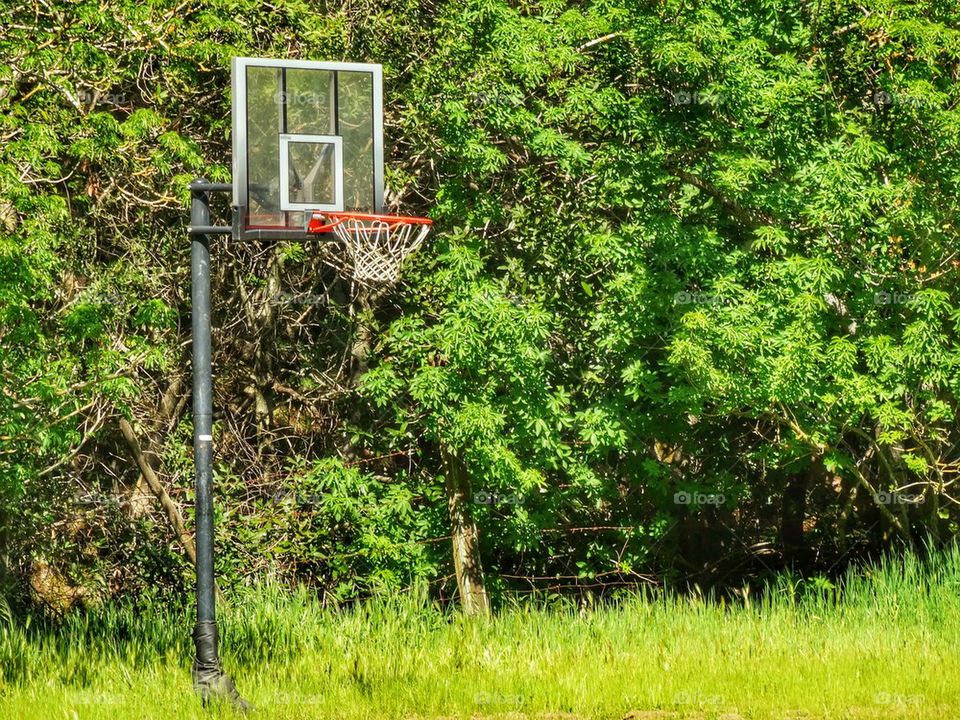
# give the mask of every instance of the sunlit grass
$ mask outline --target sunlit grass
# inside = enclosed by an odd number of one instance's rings
[[[614,606],[584,613],[572,604],[516,604],[500,611],[491,623],[472,622],[437,609],[420,596],[383,599],[340,610],[324,610],[306,593],[263,586],[223,607],[223,655],[228,670],[261,718],[547,717],[636,718],[952,718],[960,700],[960,553],[953,551],[926,566],[911,558],[848,577],[841,591],[784,577],[766,591],[735,605],[661,592],[625,598]],[[231,716],[229,709],[204,710],[190,691],[190,613],[149,606],[73,616],[54,630],[5,623],[0,630],[0,717],[26,720],[56,718],[182,718]]]

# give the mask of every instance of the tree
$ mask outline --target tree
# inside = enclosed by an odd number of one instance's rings
[[[140,475],[118,430],[121,416],[149,442],[172,501],[183,504],[189,487],[189,421],[177,410],[185,400],[186,252],[183,225],[186,183],[195,175],[227,180],[228,66],[232,54],[383,61],[387,78],[390,198],[412,212],[433,212],[437,231],[397,290],[360,303],[311,247],[295,244],[215,247],[218,469],[225,578],[276,571],[346,598],[427,579],[445,596],[451,566],[449,497],[456,497],[461,538],[494,597],[519,576],[538,587],[613,585],[669,573],[718,583],[781,562],[850,558],[858,550],[955,532],[957,341],[956,231],[958,10],[936,2],[730,3],[394,2],[318,12],[215,1],[185,10],[172,3],[50,6],[12,9],[0,47],[0,437],[0,547],[8,574],[23,586],[38,566],[109,594],[161,577],[176,587],[183,566],[174,532],[128,510]],[[319,497],[284,510],[272,499],[307,482]],[[167,398],[174,408],[169,423],[157,423]],[[283,550],[264,557],[265,536]],[[77,506],[86,495],[110,501]]]

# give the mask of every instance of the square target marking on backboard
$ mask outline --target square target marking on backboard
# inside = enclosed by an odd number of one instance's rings
[[[281,134],[280,141],[279,201],[281,211],[343,210],[343,185],[344,181],[343,162],[343,145],[341,137],[331,135]]]

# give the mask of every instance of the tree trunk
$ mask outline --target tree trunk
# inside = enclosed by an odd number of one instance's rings
[[[466,614],[487,617],[490,613],[490,602],[485,586],[479,550],[479,534],[470,512],[472,493],[470,479],[462,459],[448,448],[441,446],[441,455],[445,476],[452,533],[452,546],[455,572],[463,609]]]
[[[806,471],[789,476],[784,490],[780,523],[780,534],[785,562],[791,565],[802,565],[806,558],[804,530],[804,523],[806,516],[806,501],[808,488],[817,486],[822,482],[825,470],[821,460],[814,458]]]

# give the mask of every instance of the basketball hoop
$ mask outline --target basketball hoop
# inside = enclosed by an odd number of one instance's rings
[[[376,214],[336,211],[314,212],[306,230],[313,234],[333,232],[342,245],[342,253],[329,259],[342,272],[357,282],[368,287],[393,284],[399,279],[402,265],[405,259],[419,247],[429,232],[432,222],[429,218],[384,214]]]

